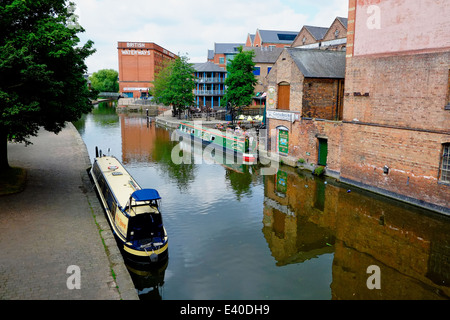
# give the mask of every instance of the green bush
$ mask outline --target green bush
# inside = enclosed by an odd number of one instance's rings
[[[324,166],[318,166],[318,168],[317,166],[313,172],[314,175],[321,176],[324,174],[325,168]]]

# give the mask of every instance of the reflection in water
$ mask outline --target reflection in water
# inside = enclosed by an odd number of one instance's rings
[[[275,176],[259,176],[259,166],[238,165],[200,164],[194,158],[199,156],[189,146],[184,149],[194,160],[186,164],[174,164],[170,156],[176,142],[171,141],[171,132],[154,124],[148,124],[141,114],[115,114],[114,106],[100,105],[93,113],[86,116],[76,124],[91,155],[96,145],[119,157],[142,186],[158,189],[163,197],[163,216],[169,236],[170,256],[168,265],[151,273],[128,267],[141,299],[448,299],[450,295],[450,219],[421,209],[343,185],[332,179],[322,179],[283,165]],[[381,290],[368,290],[366,283],[368,278],[367,267],[377,265],[381,271]]]
[[[82,116],[81,119],[73,123],[83,138],[87,147],[91,161],[92,162],[95,156],[95,147],[98,147],[106,153],[110,148],[110,154],[120,158],[121,156],[121,137],[119,116],[116,114],[115,107],[116,102],[104,102],[95,106],[91,113]]]
[[[298,263],[315,258],[323,254],[334,253],[335,230],[330,220],[334,220],[335,215],[324,214],[322,205],[325,201],[324,187],[324,182],[310,177],[302,176],[284,167],[274,176],[265,177],[265,196],[264,201],[263,232],[278,266],[294,263]],[[317,203],[321,204],[317,208]]]
[[[126,265],[139,296],[140,300],[162,300],[163,296],[163,290],[165,273],[168,263],[167,259],[164,265],[150,268],[143,269],[126,263]]]
[[[300,262],[334,251],[333,268],[333,279],[331,285],[333,299],[448,299],[450,295],[450,228],[449,219],[405,204],[379,197],[360,190],[348,190],[330,179],[324,180],[305,173],[299,173],[295,170],[285,167],[274,177],[265,178],[264,223],[263,232],[278,266]],[[375,265],[381,268],[381,290],[368,290],[366,283],[368,276],[367,267]]]

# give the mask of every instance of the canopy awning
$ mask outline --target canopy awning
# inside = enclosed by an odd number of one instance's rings
[[[131,197],[137,201],[146,201],[157,200],[161,199],[161,198],[157,190],[153,189],[140,189],[142,190],[138,190],[132,193]]]

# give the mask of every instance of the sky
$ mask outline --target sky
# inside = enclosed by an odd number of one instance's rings
[[[81,45],[89,40],[93,41],[96,52],[86,60],[89,74],[105,68],[118,70],[118,54],[117,45],[118,41],[133,42],[153,42],[177,55],[188,57],[189,62],[196,63],[207,62],[207,50],[214,50],[214,43],[245,43],[248,33],[255,34],[257,29],[266,30],[299,31],[305,25],[329,27],[337,16],[348,17],[348,0],[228,0],[224,1],[212,0],[69,0],[77,5],[75,13],[78,17],[78,22],[86,31],[79,34]]]

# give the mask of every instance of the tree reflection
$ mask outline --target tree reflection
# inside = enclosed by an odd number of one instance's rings
[[[242,171],[243,172],[239,172],[232,169],[226,169],[225,176],[229,183],[236,196],[238,201],[240,201],[244,195],[251,195],[251,185],[253,177],[249,170],[248,166],[243,166]]]
[[[175,181],[180,191],[189,189],[190,182],[194,181],[195,177],[196,169],[194,162],[188,163],[175,164],[171,158],[172,150],[177,143],[170,141],[170,132],[162,129],[156,131],[155,148],[152,155],[153,161],[158,162],[160,166],[158,167],[169,176],[169,178]]]

